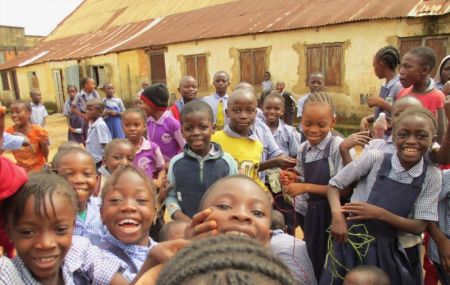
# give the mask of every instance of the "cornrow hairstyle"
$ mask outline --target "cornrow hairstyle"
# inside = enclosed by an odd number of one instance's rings
[[[390,70],[394,71],[400,63],[400,54],[398,50],[395,47],[391,46],[386,46],[377,51],[375,58],[383,62],[388,66]]]
[[[52,163],[52,165],[53,169],[57,171],[59,167],[61,160],[66,156],[70,154],[80,154],[88,156],[91,160],[92,161],[92,165],[91,166],[95,168],[95,161],[91,154],[82,148],[78,146],[74,147],[62,148],[64,149],[58,150],[58,151],[53,158]]]
[[[269,98],[273,98],[277,99],[281,101],[284,108],[284,99],[279,92],[275,91],[270,91],[267,95],[263,96],[261,96],[262,104]]]
[[[32,108],[30,103],[26,101],[22,100],[18,99],[20,100],[15,100],[11,105],[11,106],[14,105],[20,105],[20,104],[24,105],[28,112],[32,112]]]
[[[329,94],[325,92],[315,92],[310,94],[304,104],[303,110],[304,108],[304,111],[306,107],[311,104],[325,104],[330,106],[333,114],[335,113],[335,106],[331,96],[329,96]]]
[[[142,109],[136,108],[130,108],[132,109],[127,109],[123,112],[122,113],[122,118],[126,116],[126,115],[131,113],[135,113],[141,116],[142,119],[144,123],[145,126],[146,124],[147,118],[145,113]],[[135,100],[140,100],[139,98],[135,98]]]
[[[274,256],[270,250],[259,243],[246,237],[227,235],[222,235],[210,238],[197,240],[182,250],[173,258],[168,263],[160,274],[157,283],[159,285],[175,285],[190,284],[253,285],[260,284],[261,280],[265,281],[269,284],[291,285],[296,284],[289,270],[278,258]]]
[[[420,58],[423,66],[428,66],[430,71],[435,67],[436,63],[436,54],[433,49],[432,49],[428,47],[417,47],[408,51],[409,54],[412,54]]]
[[[396,123],[395,128],[400,125],[400,122],[406,119],[414,116],[418,116],[423,118],[429,121],[431,125],[432,133],[433,137],[436,134],[437,124],[434,116],[432,112],[431,112],[427,109],[423,107],[410,107],[403,111],[398,118]],[[396,129],[394,129],[394,134],[396,133]]]
[[[213,123],[214,119],[213,111],[210,105],[203,101],[199,100],[194,100],[184,105],[181,111],[180,116],[181,120],[181,124],[183,124],[185,117],[190,114],[196,112],[209,115],[208,116],[208,120],[212,123]]]
[[[42,172],[43,173],[29,174],[29,181],[21,187],[22,188],[12,196],[4,200],[2,211],[2,215],[6,218],[5,221],[11,221],[13,225],[17,224],[22,217],[24,213],[25,206],[30,197],[34,197],[34,211],[37,216],[43,217],[50,211],[55,211],[53,198],[56,192],[62,194],[68,198],[69,205],[73,207],[75,214],[77,210],[77,200],[75,192],[69,183],[61,177],[55,174]],[[45,201],[48,196],[52,209],[47,209]]]
[[[126,175],[128,173],[135,173],[143,179],[145,184],[149,190],[151,194],[154,203],[156,206],[156,191],[150,178],[141,170],[132,165],[121,165],[116,169],[108,179],[104,186],[102,190],[101,195],[102,205],[106,196],[111,190],[118,181],[122,175]]]
[[[379,267],[367,265],[361,265],[354,268],[347,273],[347,275],[359,273],[364,275],[365,276],[364,281],[371,284],[378,285],[390,285],[390,281],[389,277],[386,272],[379,268]]]
[[[107,143],[104,149],[104,158],[108,157],[112,151],[117,145],[124,144],[129,146],[133,149],[135,149],[135,146],[127,139],[126,139],[119,138],[111,140],[108,144]]]
[[[252,184],[263,191],[265,190],[261,188],[261,186],[257,184],[254,180],[245,175],[239,174],[237,175],[233,175],[224,177],[218,180],[208,188],[202,197],[199,204],[199,211],[205,210],[204,209],[204,203],[207,197],[214,191],[217,186],[226,181],[231,180],[244,180],[251,183]],[[271,201],[269,201],[270,203],[271,205]],[[269,199],[268,196],[267,199]]]

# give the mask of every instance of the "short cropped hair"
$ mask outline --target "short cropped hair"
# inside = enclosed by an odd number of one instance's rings
[[[433,49],[432,49],[428,47],[417,47],[408,51],[408,53],[412,54],[420,58],[423,66],[428,66],[430,71],[435,67],[436,63],[436,54]]]
[[[180,116],[181,120],[181,124],[183,124],[184,120],[185,117],[190,114],[196,112],[206,114],[208,115],[208,119],[212,124],[214,120],[214,118],[213,111],[210,105],[203,101],[199,100],[194,100],[184,105],[181,111]]]

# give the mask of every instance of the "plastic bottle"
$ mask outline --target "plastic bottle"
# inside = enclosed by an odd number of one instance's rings
[[[373,133],[372,135],[374,139],[384,139],[385,132],[387,129],[387,122],[385,113],[381,112],[376,120],[373,125]]]

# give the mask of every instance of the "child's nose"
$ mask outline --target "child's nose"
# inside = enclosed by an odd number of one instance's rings
[[[49,249],[55,247],[55,243],[56,244],[52,234],[50,233],[42,233],[39,238],[39,239],[36,243],[36,248],[43,249]]]
[[[251,218],[249,214],[246,210],[242,209],[235,209],[234,213],[233,214],[233,218],[241,222],[248,222],[252,219]]]

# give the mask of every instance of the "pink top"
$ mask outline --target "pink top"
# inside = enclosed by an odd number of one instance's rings
[[[424,108],[428,109],[430,111],[436,116],[437,116],[437,110],[443,108],[444,106],[445,101],[445,97],[443,93],[435,88],[433,88],[429,91],[425,93],[420,94],[418,93],[414,93],[412,90],[413,86],[410,87],[406,88],[405,88],[400,91],[397,95],[397,99],[398,99],[405,96],[412,96],[420,100]]]
[[[162,170],[164,167],[164,159],[160,149],[155,143],[149,141],[142,136],[142,142],[141,147],[136,153],[135,160],[134,158],[133,164],[137,167],[144,171],[150,178],[155,178],[156,172]]]

